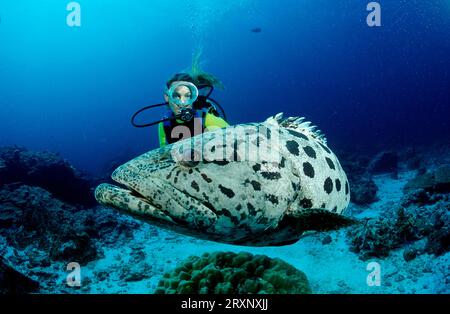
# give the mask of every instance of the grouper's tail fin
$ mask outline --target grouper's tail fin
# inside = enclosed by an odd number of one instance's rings
[[[309,135],[314,138],[320,141],[322,144],[327,145],[327,140],[323,133],[314,125],[309,121],[305,120],[305,117],[293,117],[283,118],[283,113],[279,113],[275,115],[268,118],[265,123],[270,125],[277,126],[293,130]]]

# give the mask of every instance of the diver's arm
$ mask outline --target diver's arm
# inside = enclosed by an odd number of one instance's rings
[[[158,128],[159,142],[161,148],[167,144],[166,139],[166,137],[163,122],[161,122],[158,124]]]

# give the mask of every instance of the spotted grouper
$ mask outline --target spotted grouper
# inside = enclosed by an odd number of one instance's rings
[[[100,184],[95,191],[95,196],[99,203],[115,208],[124,213],[158,226],[183,234],[219,242],[252,246],[286,245],[298,241],[302,235],[311,231],[326,231],[349,225],[354,221],[343,214],[350,201],[349,184],[346,175],[334,153],[327,146],[325,137],[303,118],[293,117],[286,118],[280,113],[260,123],[242,124],[209,131],[148,152],[118,167],[112,174],[112,179],[120,185]]]

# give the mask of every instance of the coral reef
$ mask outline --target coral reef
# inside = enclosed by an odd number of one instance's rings
[[[422,167],[424,161],[423,157],[417,149],[413,147],[409,147],[399,153],[399,161],[403,162],[407,170],[416,170]]]
[[[372,178],[372,175],[367,170],[370,160],[367,156],[363,156],[342,152],[341,155],[342,167],[346,172],[350,185],[351,202],[360,205],[368,205],[378,200],[377,195],[378,188]]]
[[[352,181],[351,186],[351,201],[356,204],[361,205],[367,205],[372,203],[378,200],[377,195],[378,188],[374,182],[370,177],[360,177]]]
[[[85,178],[66,161],[55,154],[44,152],[33,152],[17,147],[2,147],[0,153],[0,249],[14,251],[2,263],[3,279],[11,282],[10,286],[4,288],[6,292],[29,291],[13,285],[17,281],[18,285],[27,282],[28,274],[37,273],[41,284],[55,279],[51,269],[48,274],[44,269],[62,263],[77,262],[81,265],[103,258],[103,247],[118,245],[131,239],[139,223],[114,211],[99,206],[93,207],[90,181]],[[26,264],[25,268],[15,267]]]
[[[188,258],[171,272],[165,274],[159,283],[155,293],[163,294],[180,293],[197,293],[204,294],[208,293],[221,294],[227,293],[252,294],[257,293],[292,294],[296,293],[301,294],[312,292],[305,274],[278,258],[272,259],[263,255],[255,255],[245,252],[236,253],[228,252],[215,252],[213,253],[205,253],[201,256],[192,256]]]
[[[366,172],[367,167],[371,159],[367,156],[347,151],[338,151],[337,153],[339,157],[342,167],[345,171],[349,179],[358,177],[363,176]]]
[[[427,172],[423,174],[418,175],[406,184],[404,190],[408,192],[422,189],[428,191],[442,193],[446,193],[450,192],[450,165],[444,165],[432,171]]]
[[[405,259],[408,260],[414,255],[425,253],[440,255],[450,250],[450,198],[448,194],[430,194],[423,190],[419,190],[414,193],[408,194],[404,196],[401,204],[394,208],[387,208],[378,218],[367,220],[365,224],[358,225],[348,230],[347,234],[350,240],[351,250],[359,254],[360,258],[364,260],[373,257],[386,257],[392,249],[400,248],[408,244],[421,239],[426,239],[426,244],[424,248],[416,251],[413,255],[410,251],[405,253]]]
[[[12,267],[9,264],[4,258],[0,256],[0,294],[7,294],[5,293],[14,294],[20,294],[34,292],[38,291],[39,287],[39,283],[24,275],[17,271]]]
[[[33,152],[21,147],[0,147],[0,186],[6,184],[18,182],[33,186],[38,186],[50,192],[56,197],[64,201],[76,204],[80,204],[88,206],[92,206],[96,204],[93,195],[90,182],[80,173],[76,170],[65,160],[55,153],[45,152]]]
[[[374,257],[384,258],[383,285],[377,291],[383,293],[450,293],[450,281],[448,274],[450,239],[449,150],[439,147],[438,151],[414,149],[399,151],[399,180],[388,176],[375,176],[368,172],[371,157],[357,153],[342,153],[342,164],[349,177],[353,203],[365,206],[351,206],[360,211],[356,216],[371,218],[345,230],[322,233],[307,237],[295,244],[273,249],[259,248],[257,252],[271,256],[290,256],[290,262],[309,276],[276,258],[246,253],[217,252],[191,257],[184,261],[179,258],[208,248],[213,252],[227,250],[226,246],[177,235],[140,222],[113,210],[83,201],[93,185],[93,178],[86,178],[57,155],[44,152],[37,153],[16,147],[0,148],[0,293],[142,293],[149,290],[159,293],[310,293],[310,284],[316,293],[372,293],[374,288],[361,285],[359,276],[365,276],[366,264],[348,250],[349,246],[363,260]],[[65,280],[67,262],[79,262],[83,269],[82,286],[78,288],[67,287]],[[54,178],[66,178],[70,184],[62,185],[66,190],[61,193],[51,184],[46,184],[45,177],[50,181]],[[346,261],[330,267],[328,260]]]
[[[0,213],[0,233],[7,241],[10,246],[17,248],[24,249],[30,246],[49,253],[39,262],[48,264],[48,260],[76,261],[83,264],[99,258],[101,253],[94,243],[94,239],[99,239],[107,226],[112,225],[120,231],[123,223],[115,219],[114,214],[105,212],[97,216],[93,209],[82,210],[53,198],[51,194],[41,188],[22,185],[13,184],[4,186],[0,193],[0,201],[2,205]]]
[[[0,190],[0,239],[2,239],[1,248],[9,247],[16,252],[7,260],[12,265],[8,268],[9,278],[20,278],[19,283],[24,282],[21,278],[27,276],[27,272],[37,272],[40,283],[51,282],[55,279],[52,269],[47,273],[44,269],[51,266],[56,266],[58,262],[65,264],[73,261],[83,265],[103,257],[103,249],[109,245],[120,244],[131,239],[138,223],[115,212],[101,207],[91,208],[77,207],[63,202],[55,198],[43,188],[24,185],[17,183],[5,185]],[[26,269],[16,269],[14,265],[27,265]],[[14,293],[18,289],[10,285],[9,292]]]
[[[368,172],[373,174],[390,173],[398,173],[398,153],[391,151],[384,151],[386,152],[381,152],[374,157],[370,162],[367,168]]]

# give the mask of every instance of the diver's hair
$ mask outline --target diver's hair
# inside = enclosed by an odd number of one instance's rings
[[[200,48],[194,54],[192,62],[191,69],[188,71],[177,73],[170,78],[166,83],[167,88],[170,88],[171,84],[176,81],[185,81],[190,82],[196,85],[197,87],[206,85],[216,87],[214,88],[224,89],[223,83],[217,78],[213,75],[202,70],[201,69],[201,64],[200,60],[202,52]]]
[[[166,83],[167,88],[171,88],[170,87],[173,82],[180,81],[185,81],[190,82],[196,85],[194,79],[190,74],[181,72],[182,73],[178,73],[172,76]]]

